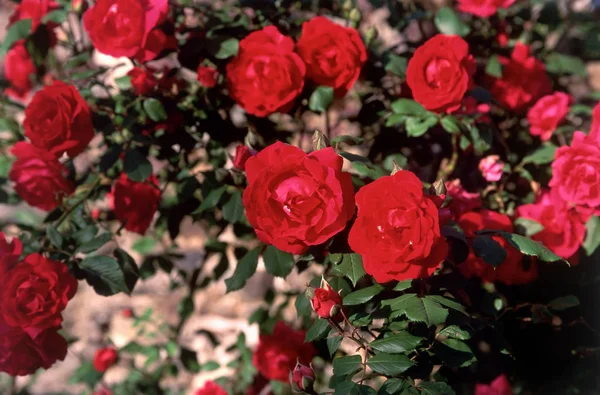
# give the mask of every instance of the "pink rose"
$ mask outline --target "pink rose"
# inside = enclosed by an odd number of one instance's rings
[[[571,101],[571,97],[567,94],[560,92],[553,93],[555,94],[545,96],[539,99],[535,104],[528,112],[527,117],[530,127],[530,133],[535,136],[540,136],[541,140],[545,141],[549,140],[552,134],[564,119],[569,110],[569,105]]]
[[[503,174],[504,162],[500,160],[498,155],[491,155],[481,159],[479,165],[479,169],[485,179],[490,182],[495,182],[500,180]]]

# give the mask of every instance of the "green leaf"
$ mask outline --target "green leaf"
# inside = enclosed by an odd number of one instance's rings
[[[562,54],[555,52],[551,52],[546,58],[546,68],[549,72],[557,74],[564,74],[577,75],[584,78],[587,74],[586,66],[582,59],[578,57]]]
[[[442,118],[440,122],[441,125],[445,131],[451,134],[460,133],[460,124],[456,117],[449,115],[447,115]]]
[[[454,391],[447,383],[441,382],[421,382],[418,386],[421,390],[421,394],[428,395],[456,395]]]
[[[152,174],[153,169],[151,164],[144,154],[137,150],[134,149],[126,151],[124,159],[124,170],[130,180],[137,182],[142,182],[148,179]]]
[[[52,245],[59,249],[61,249],[63,244],[63,238],[62,236],[54,226],[50,225],[46,228],[46,234],[48,238]]]
[[[380,388],[377,395],[418,395],[419,391],[415,388],[405,379],[401,379],[391,378],[384,382],[384,383]]]
[[[156,243],[155,239],[151,237],[141,237],[134,242],[132,246],[132,249],[136,252],[142,255],[145,255],[151,253]]]
[[[323,338],[325,337],[330,328],[329,322],[324,319],[317,318],[314,322],[312,326],[307,330],[305,337],[305,343],[309,343]]]
[[[486,74],[490,75],[490,76],[498,78],[502,78],[502,66],[499,60],[497,55],[491,55],[486,66]]]
[[[423,338],[411,335],[408,331],[403,331],[396,334],[380,339],[374,341],[370,344],[372,348],[378,351],[388,353],[402,353],[414,350],[421,342]]]
[[[356,373],[360,368],[361,363],[362,365],[362,359],[360,355],[351,355],[337,358],[333,360],[333,371],[336,376],[344,376]]]
[[[572,295],[562,297],[552,300],[548,305],[548,307],[553,310],[558,311],[565,310],[570,308],[575,307],[580,305],[580,301],[576,296]]]
[[[343,258],[341,262],[335,266],[336,270],[347,277],[355,287],[357,283],[366,273],[364,269],[362,259],[360,255],[355,253],[350,254],[343,254]]]
[[[353,305],[357,305],[362,304],[367,302],[380,293],[384,290],[384,287],[377,284],[354,292],[347,295],[343,298],[343,304],[348,306]]]
[[[209,209],[211,209],[217,206],[226,189],[225,185],[216,189],[211,190],[208,194],[202,201],[202,202],[198,208],[194,213],[199,213]]]
[[[520,230],[519,233],[523,233],[525,236],[530,237],[544,230],[544,226],[538,222],[534,220],[528,218],[522,217],[518,217],[514,222],[515,228]]]
[[[91,388],[95,388],[97,384],[103,378],[103,373],[98,372],[95,368],[92,361],[85,361],[80,364],[72,375],[69,379],[70,384],[84,383]]]
[[[437,325],[444,323],[448,315],[448,310],[442,307],[440,303],[434,299],[417,297],[416,294],[406,294],[394,299],[383,301],[381,306],[390,306],[392,313],[390,318],[394,318],[401,315],[405,315],[410,321],[419,322],[424,322],[427,326]]]
[[[334,91],[332,87],[326,86],[318,86],[311,95],[309,99],[309,108],[310,110],[318,113],[327,111],[334,98]]]
[[[146,112],[150,119],[156,122],[164,121],[168,119],[167,114],[162,103],[158,100],[153,98],[149,98],[143,101],[143,108],[145,112]]]
[[[390,54],[384,68],[386,72],[390,72],[404,79],[406,76],[406,71],[408,64],[408,60],[406,57],[402,57],[394,54]]]
[[[19,132],[19,125],[14,119],[8,118],[0,118],[0,131],[9,131],[13,133],[14,134],[18,134]]]
[[[0,57],[5,55],[17,41],[27,38],[31,31],[32,25],[32,19],[23,19],[17,21],[10,26],[7,31],[3,41],[0,45]]]
[[[221,42],[220,46],[215,56],[218,59],[226,59],[233,56],[237,56],[239,49],[239,41],[235,38],[229,38]]]
[[[284,278],[291,272],[293,268],[295,263],[293,255],[289,253],[280,250],[275,247],[270,245],[266,249],[263,256],[264,261],[267,272],[271,274],[276,277],[280,277]]]
[[[86,281],[93,286],[95,291],[102,296],[109,296],[121,292],[129,294],[130,290],[126,282],[125,273],[116,259],[108,256],[88,256],[78,265],[86,274]]]
[[[459,17],[451,8],[447,7],[441,7],[435,15],[434,22],[437,28],[441,33],[449,35],[458,35],[463,37],[469,34],[471,30],[468,25],[463,22]]]
[[[111,240],[112,240],[112,233],[107,232],[100,235],[94,238],[88,242],[80,246],[76,250],[76,252],[85,253],[90,253],[97,250]]]
[[[372,357],[368,360],[367,364],[374,372],[388,376],[394,376],[402,373],[415,364],[405,355],[391,354],[381,352]]]
[[[526,164],[530,163],[537,165],[544,165],[550,163],[554,160],[555,152],[557,148],[554,144],[547,144],[537,149],[537,150],[523,158],[523,163]]]
[[[427,295],[423,298],[432,300],[444,306],[460,312],[464,314],[466,314],[466,312],[464,306],[457,302],[439,295]]]
[[[469,331],[463,329],[456,325],[450,325],[442,329],[438,334],[438,336],[444,336],[448,338],[456,339],[461,340],[467,340],[471,338]]]
[[[140,276],[138,267],[134,259],[125,251],[117,247],[113,253],[115,256],[124,275],[125,282],[129,290],[128,295],[132,292]]]
[[[504,262],[507,254],[505,249],[489,235],[476,235],[472,243],[472,247],[475,254],[485,262],[491,265],[495,268]]]
[[[394,288],[395,291],[404,291],[412,286],[412,280],[402,280],[404,281],[400,281]]]
[[[131,79],[129,75],[125,75],[115,79],[114,81],[120,90],[127,90],[131,88],[132,87],[131,83]]]
[[[197,354],[195,351],[185,348],[181,348],[180,359],[183,365],[189,372],[196,373],[200,372],[201,368],[197,358]]]
[[[257,247],[249,252],[239,261],[233,274],[231,277],[225,280],[227,293],[243,288],[247,281],[255,272],[258,264],[258,260],[261,249],[261,247]]]
[[[408,115],[409,116],[424,115],[429,113],[422,105],[415,101],[410,99],[400,98],[402,99],[398,99],[391,103],[391,108],[394,114]]]
[[[592,216],[586,223],[586,236],[584,242],[582,246],[587,256],[591,256],[597,249],[600,245],[600,217],[596,216]]]
[[[338,334],[336,330],[333,330],[329,337],[326,338],[327,346],[330,357],[332,357],[337,351],[343,339],[343,337]],[[334,332],[336,333],[334,335],[333,332]]]
[[[510,244],[522,253],[529,256],[535,256],[545,262],[564,262],[568,264],[568,261],[562,258],[551,251],[541,243],[524,236],[513,234],[506,232],[499,232],[500,235]]]
[[[405,125],[408,136],[415,137],[419,137],[425,134],[431,127],[435,126],[438,122],[438,118],[434,115],[431,115],[424,118],[414,117],[409,117],[406,121]]]
[[[242,217],[244,213],[244,206],[242,200],[242,196],[241,192],[236,190],[232,194],[230,199],[223,207],[223,218],[227,221],[233,224],[239,222]]]

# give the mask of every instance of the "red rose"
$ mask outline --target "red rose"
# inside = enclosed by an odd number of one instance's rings
[[[255,154],[255,152],[252,152],[247,146],[243,145],[237,145],[235,155],[233,158],[233,165],[236,169],[244,171],[246,164],[247,160]]]
[[[208,381],[204,383],[203,387],[196,390],[194,394],[195,395],[228,395],[228,393],[220,386],[214,382],[212,381]]]
[[[136,60],[141,63],[145,63],[154,59],[161,54],[165,50],[177,48],[177,39],[172,35],[166,35],[161,29],[157,28],[149,33],[143,46],[136,55]]]
[[[307,154],[298,148],[277,141],[246,161],[245,168],[249,185],[244,192],[243,199],[248,220],[256,232],[259,239],[265,243],[274,245],[281,250],[296,254],[302,254],[309,246],[322,244],[343,229],[354,212],[354,193],[350,174],[342,172],[343,159],[330,147]]]
[[[25,331],[17,327],[10,327],[0,319],[0,371],[5,372],[12,376],[22,376],[32,374],[40,368],[48,369],[58,360],[64,360],[67,353],[67,343],[65,339],[57,333],[58,328],[52,328],[42,331],[34,338],[30,337]]]
[[[563,146],[558,148],[555,153],[554,161],[552,164],[552,178],[549,184],[550,187],[557,190],[561,199],[569,203],[594,208],[600,205],[600,144],[594,135],[586,135],[582,132],[576,131],[570,146]]]
[[[295,99],[303,90],[306,68],[302,60],[294,51],[294,43],[292,39],[281,34],[275,26],[267,26],[261,30],[253,32],[240,41],[238,55],[227,65],[226,74],[231,97],[250,114],[263,117],[275,112],[286,112],[292,107]]]
[[[356,203],[358,207],[358,216],[350,232],[348,241],[353,250],[362,255],[365,271],[381,283],[393,280],[400,280],[426,277],[432,274],[448,254],[448,247],[445,239],[441,237],[438,208],[431,199],[424,195],[422,183],[414,174],[408,171],[398,171],[394,175],[382,177],[360,189],[356,196]]]
[[[18,261],[23,250],[22,244],[18,238],[14,237],[10,243],[8,242],[4,233],[0,232],[0,279],[2,279],[4,274],[14,266]]]
[[[294,369],[290,374],[290,382],[294,391],[299,392],[308,393],[314,390],[313,389],[315,378],[315,373],[313,369],[309,366],[307,366],[297,363]]]
[[[352,28],[341,26],[322,16],[317,16],[308,21],[303,23],[302,32],[297,44],[297,51],[306,65],[307,77],[318,85],[334,87],[336,97],[343,97],[350,89],[359,77],[361,70],[367,59],[367,53],[365,47],[357,30]]]
[[[98,0],[92,7],[85,12],[83,18],[84,26],[94,46],[99,52],[116,57],[124,56],[133,57],[144,48],[150,34],[155,27],[163,21],[168,12],[168,0]]]
[[[34,146],[46,150],[59,157],[65,152],[72,158],[82,152],[94,136],[94,131],[88,106],[74,86],[55,80],[51,85],[36,93],[25,111],[25,118],[23,124],[25,131],[25,136],[29,138]]]
[[[414,99],[428,110],[439,112],[454,112],[460,108],[463,97],[472,83],[471,77],[475,71],[475,61],[469,53],[468,43],[460,37],[438,34],[430,39],[417,49],[408,64],[407,73],[407,82],[412,91]]]
[[[103,387],[93,393],[92,395],[113,395],[113,393],[110,389]]]
[[[342,304],[342,298],[339,293],[334,290],[329,284],[325,283],[325,288],[318,288],[314,290],[314,296],[311,300],[311,304],[313,309],[318,316],[325,319],[329,319],[338,314]]]
[[[492,94],[504,107],[514,111],[522,111],[539,98],[551,91],[551,82],[546,73],[545,67],[543,63],[529,55],[529,47],[521,43],[517,43],[513,51],[510,59],[503,57],[499,57],[499,60],[502,65],[502,78],[497,78],[489,77],[488,83]]]
[[[202,65],[198,67],[197,74],[197,79],[200,83],[200,85],[206,88],[211,88],[216,86],[219,74],[217,69],[212,67],[202,66]]]
[[[41,150],[28,143],[22,142],[17,142],[10,152],[16,156],[16,160],[12,165],[9,175],[9,179],[15,183],[14,188],[18,195],[30,205],[46,211],[54,210],[61,202],[63,197],[71,194],[74,190],[74,186],[66,177],[68,170],[51,154]]]
[[[543,225],[544,229],[533,235],[532,239],[537,240],[541,242],[556,254],[566,259],[568,259],[575,254],[583,242],[585,237],[586,229],[585,223],[590,218],[579,213],[560,198],[555,191],[551,193],[544,193],[535,204],[528,204],[518,207],[516,211],[516,217],[531,219]]]
[[[32,23],[31,32],[35,32],[37,28],[42,22],[44,16],[60,7],[58,3],[52,0],[24,0],[18,4],[9,20],[9,27],[16,22],[20,20],[31,19]],[[50,41],[50,46],[53,47],[56,43],[56,37],[52,30],[58,25],[51,21],[46,23],[47,28]]]
[[[93,366],[98,372],[102,373],[109,369],[109,368],[117,363],[119,357],[116,349],[110,347],[106,348],[98,349],[95,354],[93,360]]]
[[[489,385],[485,384],[476,384],[475,391],[475,395],[513,395],[510,383],[504,374],[502,374],[492,381]]]
[[[515,284],[525,284],[535,280],[538,275],[537,267],[533,259],[530,263],[530,267],[524,267],[523,257],[521,253],[513,247],[503,238],[497,235],[492,235],[491,238],[497,242],[506,250],[507,254],[505,259],[500,265],[495,268],[475,255],[472,249],[466,261],[458,266],[459,269],[464,276],[469,278],[474,277],[478,277],[487,282],[501,282],[508,285]],[[464,232],[465,236],[470,239],[475,237],[475,231],[486,229],[506,231],[512,233],[513,227],[510,218],[503,214],[488,210],[479,210],[481,211],[465,213],[459,218],[458,223]]]
[[[158,208],[161,196],[157,179],[153,174],[149,179],[144,182],[136,182],[131,180],[123,173],[118,181],[114,184],[112,191],[115,215],[121,222],[125,223],[125,229],[143,235],[149,227]]]
[[[34,338],[45,329],[59,326],[62,322],[61,314],[70,299],[74,296],[78,285],[77,281],[70,273],[66,265],[60,262],[48,259],[39,254],[31,254],[5,273],[2,279],[3,288],[0,292],[0,299],[2,303],[0,311],[7,325],[15,327],[20,327]]]
[[[126,74],[130,77],[131,85],[134,91],[137,95],[144,96],[154,90],[158,84],[158,81],[155,77],[152,70],[148,69],[144,69],[139,67],[135,67]]]
[[[305,335],[306,332],[302,330],[295,330],[286,325],[283,321],[277,322],[271,335],[261,334],[259,338],[259,343],[253,355],[253,363],[259,373],[269,379],[284,382],[288,382],[289,378],[289,371],[293,369],[297,362],[308,365],[316,354],[314,346],[310,343],[304,343]]]
[[[535,136],[540,136],[541,140],[545,141],[549,140],[552,134],[567,115],[571,99],[570,95],[560,92],[542,97],[528,110],[527,118],[530,125],[530,133]]]
[[[516,0],[458,0],[458,9],[462,12],[469,13],[483,18],[487,18],[495,14],[498,8],[507,8],[511,6]]]
[[[36,68],[31,57],[26,49],[23,41],[20,41],[8,51],[4,60],[4,65],[5,77],[10,83],[10,88],[7,89],[7,94],[14,97],[21,99],[31,90],[32,86],[31,77],[36,75]]]

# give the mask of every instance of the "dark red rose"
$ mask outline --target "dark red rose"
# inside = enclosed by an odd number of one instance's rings
[[[144,96],[148,94],[154,90],[158,86],[158,81],[154,75],[152,69],[137,67],[133,67],[127,74],[130,78],[131,85],[134,91],[137,95]]]
[[[448,254],[448,245],[440,233],[438,207],[430,198],[424,195],[421,181],[410,171],[399,171],[391,176],[384,176],[361,188],[355,197],[359,215],[350,231],[348,242],[353,250],[362,255],[365,271],[381,283],[393,280],[402,280],[426,277],[432,274]]]
[[[164,51],[177,48],[177,39],[172,35],[168,35],[160,29],[156,28],[149,33],[143,47],[140,50],[136,55],[136,60],[141,63],[145,63],[154,59],[160,55]]]
[[[516,0],[458,0],[458,9],[462,12],[469,13],[483,18],[487,18],[495,14],[498,8],[507,8],[511,6]]]
[[[10,83],[10,88],[7,88],[7,95],[18,99],[22,99],[28,94],[32,87],[31,79],[36,73],[36,68],[30,55],[26,49],[23,40],[22,40],[17,43],[8,51],[4,60],[4,65],[5,77]]]
[[[0,279],[2,279],[5,273],[13,267],[18,261],[23,250],[22,244],[18,238],[14,237],[10,243],[8,241],[4,233],[0,232]]]
[[[407,82],[411,89],[414,99],[428,110],[439,112],[453,112],[459,109],[464,96],[466,92],[472,84],[471,76],[475,73],[475,61],[469,53],[468,43],[460,37],[438,34],[430,39],[417,49],[408,64],[407,73]]]
[[[472,249],[466,261],[458,266],[459,269],[464,276],[469,278],[474,277],[478,277],[487,282],[501,282],[508,285],[517,284],[525,284],[534,281],[538,276],[537,264],[532,260],[528,263],[529,267],[525,267],[522,254],[504,240],[501,236],[493,235],[492,239],[499,243],[506,251],[507,255],[504,261],[500,265],[495,268],[475,255]],[[503,214],[488,210],[480,210],[480,211],[465,213],[459,218],[458,223],[464,232],[465,236],[469,239],[474,238],[476,231],[485,229],[506,231],[512,233],[513,231],[513,226],[509,217]]]
[[[504,373],[492,381],[489,385],[480,383],[475,385],[475,395],[513,395],[512,389],[510,383]]]
[[[263,117],[275,112],[286,112],[293,106],[293,102],[303,89],[306,68],[302,60],[294,51],[294,43],[292,39],[281,34],[275,26],[268,26],[260,30],[253,32],[240,41],[238,56],[227,64],[226,75],[230,96],[243,108],[250,114]]]
[[[51,328],[41,331],[34,339],[22,329],[18,327],[14,327],[8,326],[0,317],[0,371],[5,372],[12,376],[22,376],[32,374],[37,370],[41,368],[46,369],[50,368],[56,361],[65,359],[67,352],[67,343],[65,339],[57,333],[58,328]]]
[[[497,78],[489,77],[488,83],[491,92],[495,99],[499,101],[506,108],[517,112],[525,110],[529,105],[544,95],[550,93],[551,89],[551,81],[547,75],[544,64],[532,56],[530,56],[530,48],[522,43],[517,43],[513,51],[510,59],[503,57],[498,57],[502,67],[502,78]]]
[[[117,363],[119,357],[116,349],[111,347],[106,348],[98,349],[95,354],[93,360],[93,366],[98,372],[102,373],[109,369],[109,368]]]
[[[212,381],[208,381],[204,383],[203,387],[202,387],[198,389],[194,392],[194,395],[228,395],[228,393],[220,386],[214,382]]]
[[[533,235],[532,238],[541,242],[556,254],[566,259],[568,259],[575,254],[584,241],[586,230],[585,224],[589,218],[589,215],[583,215],[579,213],[572,207],[571,207],[559,197],[557,191],[544,193],[535,204],[528,204],[518,207],[516,211],[516,217],[521,218],[531,219],[543,225],[544,229]]]
[[[168,12],[168,0],[99,0],[89,9],[85,12],[83,18],[84,26],[94,46],[99,52],[116,57],[134,57],[139,51],[144,49],[151,33],[155,27],[163,21]]]
[[[125,229],[143,235],[149,227],[158,208],[161,197],[157,179],[153,174],[149,179],[144,182],[136,182],[131,180],[123,173],[120,178],[113,186],[112,193],[115,217],[125,224]]]
[[[314,296],[311,300],[312,307],[316,314],[321,318],[328,319],[334,317],[338,314],[342,304],[342,298],[339,293],[334,290],[329,284],[325,283],[325,287],[314,289]]]
[[[34,146],[46,150],[59,157],[65,152],[72,158],[85,150],[94,135],[94,131],[88,106],[74,86],[55,80],[51,85],[36,93],[25,111],[25,119],[23,123],[25,130],[25,136],[29,138]]]
[[[233,165],[236,169],[244,171],[245,169],[246,163],[249,158],[255,154],[255,152],[252,152],[247,146],[243,145],[237,145],[235,155],[232,160],[233,161]]]
[[[219,75],[218,69],[211,67],[200,65],[197,71],[197,79],[200,83],[200,85],[206,88],[211,88],[216,86]]]
[[[294,391],[299,392],[308,393],[313,390],[314,383],[315,379],[315,373],[313,369],[309,366],[307,366],[297,363],[294,369],[290,374],[290,383]]]
[[[556,93],[542,97],[528,110],[527,118],[530,125],[530,133],[535,136],[540,136],[541,140],[545,141],[549,140],[553,133],[564,119],[569,111],[569,106],[572,99],[567,93],[557,92]]]
[[[70,273],[66,265],[60,262],[48,259],[39,254],[31,254],[6,272],[2,280],[3,287],[0,293],[1,306],[0,311],[7,325],[22,328],[34,338],[42,331],[48,328],[60,326],[62,322],[61,314],[70,299],[74,296],[78,285],[77,281]]]
[[[451,197],[448,207],[456,219],[465,212],[472,211],[481,207],[482,205],[481,197],[479,193],[471,193],[467,191],[462,187],[460,179],[456,179],[444,182],[447,190],[447,194]]]
[[[259,343],[253,355],[253,363],[259,373],[269,379],[284,382],[288,382],[289,378],[289,371],[293,369],[297,362],[308,365],[316,354],[314,346],[310,343],[304,343],[305,335],[306,332],[302,330],[295,330],[286,325],[283,321],[279,321],[275,326],[272,335],[261,334],[259,338]]]
[[[39,149],[28,143],[22,142],[17,142],[10,152],[17,157],[11,168],[9,175],[9,179],[15,183],[14,188],[18,195],[30,205],[46,211],[54,210],[61,202],[63,197],[71,194],[74,190],[74,186],[66,177],[68,173],[67,169],[51,154],[45,151]]]
[[[245,168],[249,185],[244,192],[243,199],[248,220],[261,241],[293,254],[301,254],[307,250],[309,246],[322,244],[343,229],[354,212],[354,193],[350,174],[342,171],[343,159],[330,147],[307,154],[296,147],[278,142],[271,145],[247,160]]]
[[[571,146],[563,146],[558,148],[555,153],[554,161],[552,164],[552,178],[550,181],[549,186],[558,192],[561,199],[571,204],[586,206],[590,208],[595,208],[600,206],[600,143],[594,134],[586,135],[582,132],[576,131],[571,142]]]
[[[302,32],[297,44],[297,51],[306,65],[307,77],[316,84],[322,86],[329,86],[335,89],[335,97],[344,97],[359,77],[361,70],[367,59],[367,53],[365,47],[357,30],[339,25],[325,17],[317,16],[308,21],[303,23]]]

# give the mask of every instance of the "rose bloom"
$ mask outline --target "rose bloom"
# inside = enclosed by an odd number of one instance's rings
[[[70,273],[67,266],[60,262],[48,259],[39,254],[30,254],[24,260],[5,273],[2,279],[3,288],[0,292],[0,300],[2,300],[0,311],[7,325],[22,328],[33,337],[45,329],[59,326],[62,322],[61,314],[68,302],[75,294],[78,285],[77,281]]]
[[[67,343],[65,339],[57,333],[58,328],[52,328],[41,331],[32,337],[22,329],[18,327],[12,327],[6,324],[0,316],[0,372],[5,372],[12,376],[23,376],[33,374],[37,370],[41,368],[46,369],[50,368],[56,361],[65,359],[67,352]]]
[[[586,228],[585,224],[589,218],[589,215],[586,216],[579,213],[560,198],[556,191],[543,193],[535,204],[528,204],[518,207],[516,211],[516,217],[534,220],[542,225],[545,228],[531,237],[533,239],[541,242],[556,254],[566,259],[568,259],[577,252],[585,238]]]
[[[204,66],[200,65],[197,71],[197,79],[200,83],[200,85],[206,88],[212,88],[216,86],[219,75],[218,70],[213,67]]]
[[[546,141],[550,139],[552,134],[564,119],[569,111],[569,105],[571,101],[571,97],[567,94],[560,92],[542,97],[528,110],[527,118],[530,125],[530,133],[535,136],[540,136],[542,141]]]
[[[498,8],[507,8],[511,6],[516,0],[458,0],[458,9],[462,12],[469,13],[483,18],[487,18],[495,14]]]
[[[10,152],[17,157],[13,164],[9,173],[9,178],[14,184],[15,190],[20,197],[30,205],[46,211],[50,211],[57,207],[61,202],[63,197],[71,194],[74,190],[74,186],[66,177],[68,173],[67,169],[50,153],[39,149],[28,143],[22,142],[17,142]]]
[[[117,363],[119,357],[116,349],[111,347],[103,348],[97,350],[94,356],[93,361],[93,366],[98,372],[102,373],[109,369],[109,368]]]
[[[549,186],[557,191],[561,199],[571,204],[586,206],[590,208],[595,208],[600,205],[600,143],[594,134],[586,135],[582,132],[576,131],[571,142],[571,146],[563,146],[558,148],[555,153],[554,161],[552,164],[552,178],[550,181]]]
[[[478,383],[475,387],[475,395],[513,395],[510,383],[504,374],[502,374],[492,381],[489,385],[485,384]]]
[[[491,182],[495,182],[500,180],[503,174],[504,162],[500,160],[498,155],[489,155],[488,157],[482,158],[478,166],[479,169],[482,175],[487,181]]]
[[[302,32],[297,44],[297,51],[306,65],[307,77],[316,84],[322,86],[329,86],[334,88],[335,97],[343,97],[350,89],[359,77],[361,70],[367,59],[367,53],[363,42],[357,30],[352,28],[341,26],[322,16],[317,16],[308,21],[303,23]]]
[[[304,342],[306,332],[302,330],[295,330],[288,326],[282,321],[278,321],[275,326],[272,335],[260,334],[258,345],[253,355],[253,363],[259,373],[269,379],[288,383],[289,377],[289,371],[293,369],[297,362],[308,365],[317,352],[312,344]]]
[[[24,45],[24,39],[18,42],[8,51],[4,60],[4,69],[6,79],[10,82],[10,86],[7,90],[7,95],[22,100],[32,88],[31,78],[36,75],[36,68],[30,55]]]
[[[358,208],[358,216],[350,232],[348,241],[351,248],[362,256],[365,269],[378,282],[382,283],[393,280],[402,280],[427,277],[432,274],[448,254],[448,245],[440,233],[438,208],[431,198],[424,195],[421,181],[410,171],[399,171],[391,176],[384,176],[361,188],[355,197]]]
[[[455,179],[450,181],[445,182],[447,193],[451,198],[448,206],[454,217],[458,217],[465,212],[472,211],[481,207],[482,205],[481,197],[479,193],[471,193],[467,191],[462,187],[460,179]]]
[[[306,67],[302,60],[294,51],[294,43],[292,39],[281,34],[275,26],[268,26],[260,30],[253,32],[240,41],[238,55],[227,64],[226,75],[230,96],[243,108],[250,114],[261,117],[267,116],[275,112],[287,112],[293,105],[294,101],[303,89]]]
[[[430,111],[451,113],[459,109],[464,96],[466,92],[472,84],[471,76],[475,73],[475,61],[469,53],[468,43],[460,37],[438,34],[427,41],[417,49],[408,63],[407,74],[407,82],[413,94],[414,99]]]
[[[214,382],[212,381],[208,381],[204,383],[204,384],[201,388],[197,389],[194,393],[194,395],[228,395],[228,393],[220,386]]]
[[[235,155],[232,160],[233,165],[236,169],[244,171],[246,164],[247,160],[256,153],[245,145],[238,145],[236,148]]]
[[[130,78],[131,85],[135,93],[140,96],[144,96],[148,94],[154,90],[158,86],[158,81],[154,75],[152,70],[148,68],[134,67],[127,74]]]
[[[101,53],[115,57],[134,57],[139,51],[143,51],[152,30],[164,20],[168,12],[168,0],[97,0],[93,6],[84,13],[83,19],[84,27],[96,49]]]
[[[56,80],[50,85],[35,94],[25,111],[25,118],[23,124],[25,131],[25,136],[31,140],[32,145],[50,152],[59,158],[65,151],[71,158],[84,151],[94,135],[94,130],[91,120],[90,109],[74,86]]]
[[[485,282],[501,282],[508,285],[517,284],[525,284],[534,281],[538,276],[538,270],[535,262],[531,259],[529,267],[525,267],[522,254],[508,243],[505,239],[498,235],[492,235],[491,238],[497,242],[506,250],[507,254],[505,259],[500,265],[495,268],[476,256],[472,248],[467,259],[464,263],[458,265],[458,268],[466,278],[479,277]],[[485,229],[506,231],[512,233],[514,228],[511,221],[508,216],[489,210],[481,210],[463,214],[457,221],[467,238],[474,238],[476,231]]]
[[[350,174],[342,171],[343,159],[330,147],[307,154],[298,148],[277,141],[246,161],[245,168],[249,186],[244,191],[243,199],[248,220],[261,241],[293,254],[303,254],[310,246],[322,244],[344,229],[354,212],[354,192]]]
[[[163,51],[177,49],[177,39],[172,35],[168,35],[159,28],[150,31],[142,48],[138,52],[135,57],[139,63],[145,63],[154,59],[160,55]]]
[[[143,235],[149,227],[158,208],[161,196],[157,179],[153,174],[149,179],[144,182],[136,182],[131,180],[123,173],[113,186],[112,190],[112,194],[115,217],[125,224],[125,229]]]
[[[546,73],[545,65],[534,57],[530,55],[530,48],[526,45],[518,42],[515,46],[510,59],[503,57],[498,57],[502,67],[502,78],[488,77],[488,84],[493,97],[501,103],[501,105],[510,110],[519,112],[525,110],[528,106],[539,98],[551,91],[551,82]]]
[[[330,285],[326,283],[324,288],[318,288],[314,290],[314,296],[311,300],[311,304],[313,309],[317,315],[321,318],[328,319],[338,314],[339,310],[332,315],[332,309],[335,307],[340,308],[342,304],[342,298],[340,294],[333,289]]]
[[[18,238],[14,237],[11,242],[8,242],[4,233],[0,232],[0,279],[2,279],[6,272],[12,268],[18,261],[23,250],[23,246]]]

